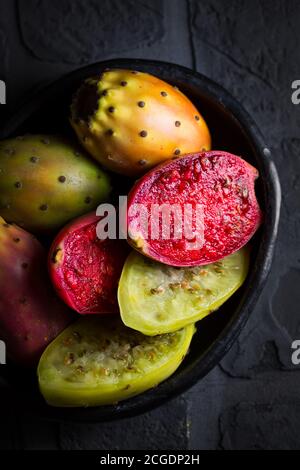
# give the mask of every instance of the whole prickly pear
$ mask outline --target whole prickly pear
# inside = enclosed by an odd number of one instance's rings
[[[59,228],[71,219],[94,209],[100,203],[107,199],[110,191],[110,184],[107,176],[79,147],[61,137],[36,135],[29,135],[0,142],[0,215],[9,222],[13,222],[26,229],[33,232],[48,232]]]
[[[17,226],[8,224],[0,216],[0,339],[6,342],[8,354],[14,361],[27,365],[35,365],[44,349],[72,320],[72,314],[56,295],[47,276],[46,253],[39,241],[30,234]]]
[[[94,158],[113,171],[132,176],[140,175],[162,161],[185,154],[210,149],[211,141],[209,131],[203,117],[187,97],[176,88],[149,74],[135,71],[114,69],[105,71],[101,76],[87,79],[75,94],[71,108],[71,123],[81,142],[86,149]]]

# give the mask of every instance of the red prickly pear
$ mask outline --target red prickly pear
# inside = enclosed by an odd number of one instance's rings
[[[93,213],[89,213],[73,221],[61,230],[52,244],[49,255],[49,272],[55,288],[60,297],[72,308],[81,314],[108,313],[118,313],[117,294],[118,283],[125,260],[129,252],[128,244],[123,240],[113,240],[109,239],[101,240],[97,237],[96,228],[101,219]]]
[[[174,266],[196,266],[215,262],[235,252],[247,243],[254,234],[260,224],[262,215],[256,198],[254,184],[258,174],[257,170],[241,158],[223,151],[212,151],[187,155],[179,159],[161,165],[148,173],[135,184],[128,197],[128,241],[134,248],[153,259]],[[168,234],[162,232],[168,221],[163,211],[165,206],[174,213],[168,226]],[[143,220],[149,220],[150,224],[140,223],[141,217],[139,206],[144,208]]]
[[[46,252],[40,242],[29,233],[14,225],[7,224],[0,216],[0,339],[5,341],[8,353],[12,360],[27,366],[32,366],[36,364],[45,348],[72,320],[72,312],[59,300],[54,291],[47,275]]]
[[[115,69],[106,71],[99,76],[87,79],[75,94],[71,108],[71,123],[81,143],[92,156],[112,171],[131,176],[135,176],[143,174],[155,165],[173,157],[178,157],[184,154],[204,150],[210,150],[211,146],[210,134],[205,121],[191,101],[175,87],[149,74],[130,70]]]

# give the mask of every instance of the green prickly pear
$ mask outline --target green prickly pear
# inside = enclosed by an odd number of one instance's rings
[[[72,312],[56,297],[47,274],[46,259],[46,253],[40,242],[29,233],[14,225],[7,224],[0,216],[0,339],[5,341],[7,347],[8,355],[15,361],[25,365],[35,365],[44,349],[72,320]]]
[[[176,88],[165,82],[149,74],[130,70],[115,69],[106,71],[99,76],[87,79],[78,90],[74,97],[71,108],[71,124],[82,144],[91,155],[109,169],[115,172],[131,176],[136,176],[144,173],[152,167],[165,160],[185,154],[210,149],[211,143],[210,133],[204,120],[196,108],[187,97]]]
[[[63,138],[55,136],[29,135],[0,142],[0,215],[9,222],[13,222],[22,227],[34,233],[50,232],[59,228],[72,219],[96,208],[98,204],[108,199],[110,191],[110,183],[106,174],[76,145]]]

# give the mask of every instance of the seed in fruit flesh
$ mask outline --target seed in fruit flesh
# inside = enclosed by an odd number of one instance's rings
[[[193,322],[198,321],[217,309],[241,286],[247,276],[249,264],[249,251],[248,247],[243,248],[217,262],[202,266],[186,267],[181,268],[168,266],[149,259],[134,251],[128,256],[123,269],[118,288],[118,297],[121,315],[124,324],[147,335],[154,335],[172,332]]]
[[[154,387],[167,378],[178,368],[188,351],[195,329],[194,325],[190,325],[173,333],[151,337],[143,335],[125,326],[118,317],[110,318],[96,315],[88,318],[84,317],[62,333],[45,351],[38,366],[38,373],[40,390],[48,404],[59,407],[100,406],[98,405],[114,404],[143,392]]]

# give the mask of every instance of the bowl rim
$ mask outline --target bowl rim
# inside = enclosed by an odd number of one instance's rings
[[[95,68],[122,68],[145,71],[149,68],[157,68],[159,77],[159,70],[164,68],[171,72],[173,78],[201,88],[202,92],[225,109],[238,123],[251,145],[261,164],[260,172],[263,183],[263,195],[265,202],[264,227],[258,249],[256,262],[248,276],[248,288],[241,298],[235,313],[216,339],[191,367],[181,372],[180,379],[176,381],[173,375],[157,387],[116,405],[86,408],[53,408],[49,406],[31,409],[30,412],[46,419],[69,422],[103,422],[137,415],[150,410],[183,393],[205,376],[224,357],[238,337],[261,293],[270,271],[278,230],[281,200],[281,188],[276,168],[270,151],[260,131],[252,118],[239,102],[224,88],[209,78],[198,72],[178,64],[154,60],[122,58],[100,61],[77,69],[65,75],[34,93],[25,100],[20,108],[9,116],[0,132],[0,139],[8,138],[12,134],[45,102],[55,95],[62,85],[77,79],[82,79],[95,72]],[[157,74],[152,71],[148,73]]]

